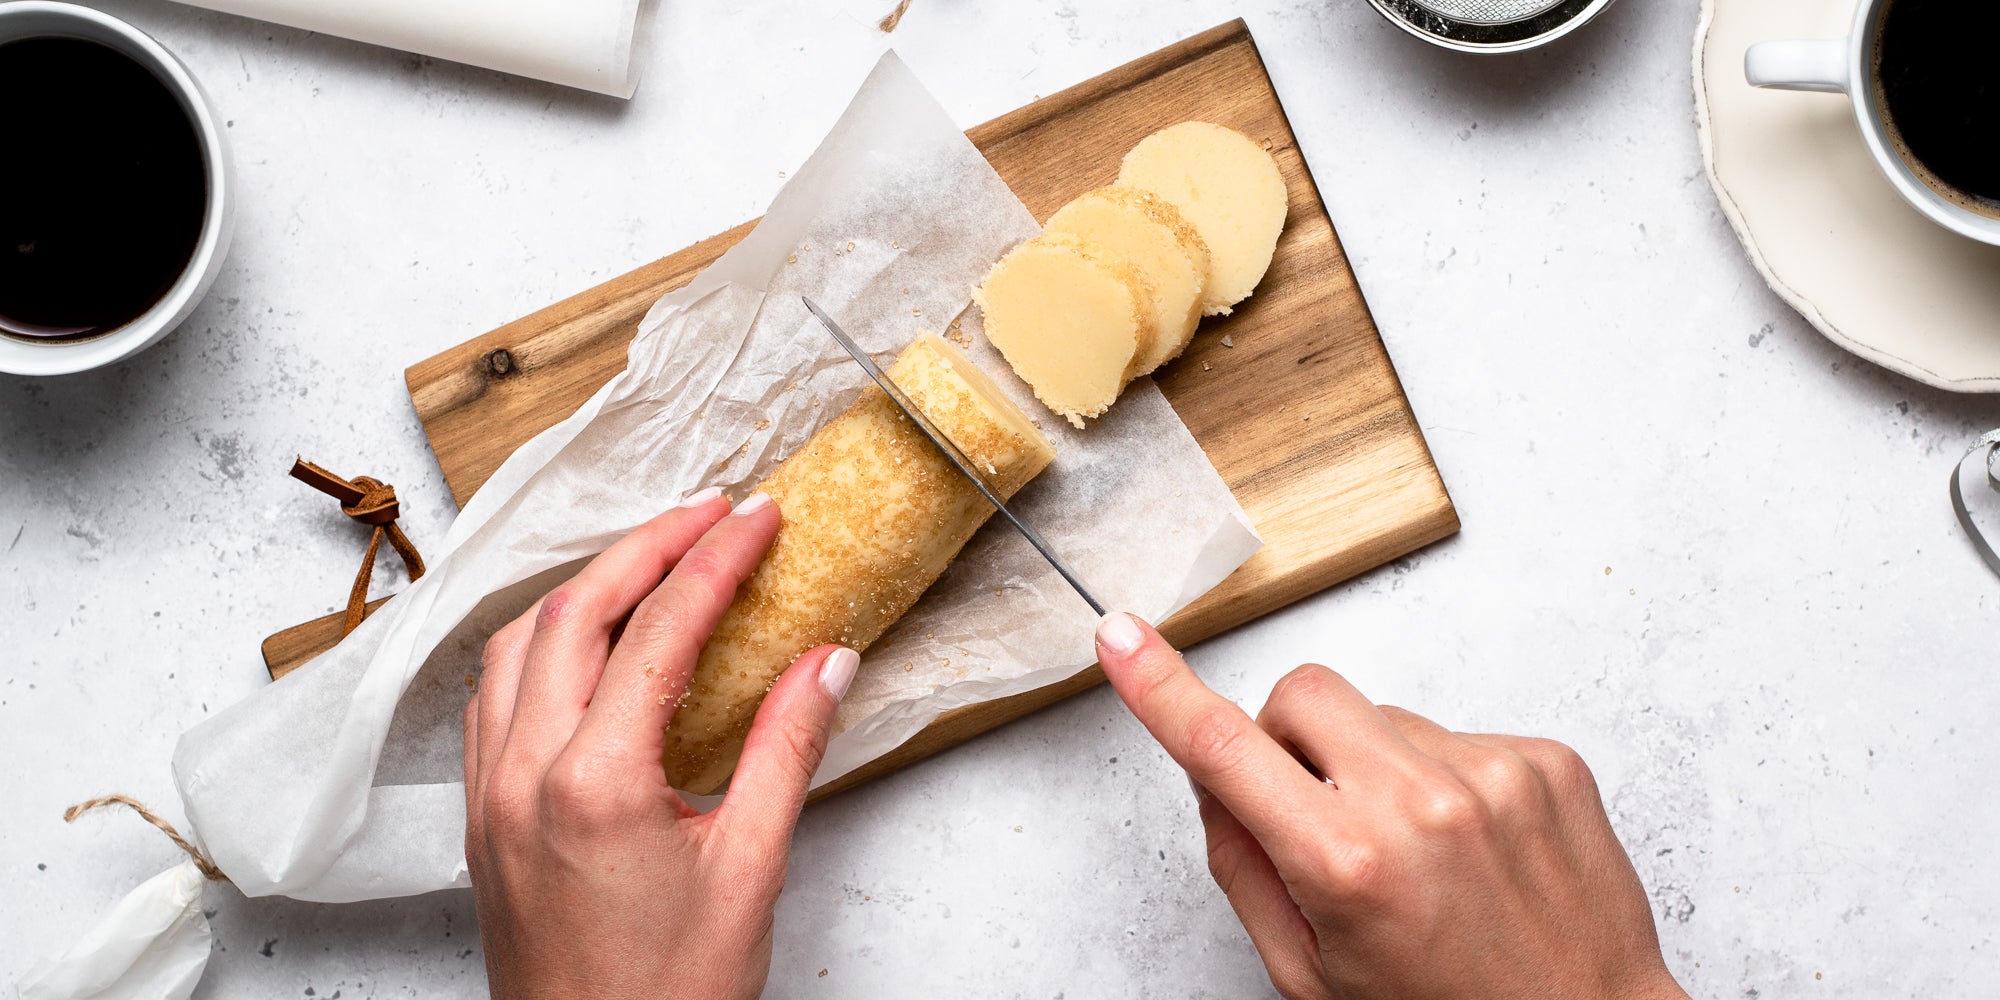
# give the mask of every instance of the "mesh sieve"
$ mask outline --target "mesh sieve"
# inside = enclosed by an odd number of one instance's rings
[[[1488,24],[1517,21],[1541,14],[1558,5],[1562,0],[1416,0],[1422,6],[1442,15],[1469,22]]]
[[[1582,25],[1611,4],[1612,0],[1369,0],[1376,9],[1402,29],[1436,44],[1464,51],[1481,52],[1519,51],[1549,42]]]

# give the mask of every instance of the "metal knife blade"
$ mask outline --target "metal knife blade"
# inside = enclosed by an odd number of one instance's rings
[[[1012,512],[954,443],[923,414],[920,409],[840,327],[835,321],[807,297],[801,296],[802,301],[833,337],[933,445],[970,481],[1005,520],[1021,533],[1090,607],[1100,618],[1107,613],[1106,608],[1089,591],[1074,571],[1054,550],[1047,541]]]

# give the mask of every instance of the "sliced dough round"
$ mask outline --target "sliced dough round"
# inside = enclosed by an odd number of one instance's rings
[[[1141,142],[1123,159],[1118,184],[1152,191],[1174,205],[1200,234],[1212,256],[1202,305],[1206,315],[1222,314],[1250,295],[1268,268],[1286,217],[1287,195],[1284,181],[1274,158],[1255,141],[1232,129],[1207,122],[1186,122],[1158,131]]]
[[[1069,233],[1096,244],[1136,267],[1150,283],[1149,309],[1155,332],[1151,347],[1138,358],[1136,375],[1147,374],[1180,354],[1189,342],[1202,315],[1202,291],[1207,279],[1209,253],[1206,244],[1172,204],[1150,192],[1134,188],[1111,186],[1088,192],[1062,208],[1046,222],[1046,231]]]
[[[972,296],[983,312],[986,336],[1047,407],[1081,429],[1085,418],[1101,416],[1136,373],[1137,362],[1152,348],[1153,333],[1146,305],[1152,295],[1141,272],[1101,247],[1067,233],[1045,233],[1014,248],[994,266]]]

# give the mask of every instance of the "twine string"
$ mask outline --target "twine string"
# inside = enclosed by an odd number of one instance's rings
[[[174,826],[131,797],[120,794],[112,794],[88,800],[68,807],[62,815],[66,823],[72,823],[84,813],[108,805],[124,805],[135,812],[144,820],[160,830],[195,863],[200,872],[210,881],[225,882],[230,881],[215,863],[198,848],[182,836]]]
[[[911,0],[899,0],[894,9],[880,20],[877,28],[884,33],[892,33],[899,25],[910,5]]]

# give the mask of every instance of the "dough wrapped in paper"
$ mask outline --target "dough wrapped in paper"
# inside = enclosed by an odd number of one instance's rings
[[[754,714],[773,681],[802,652],[831,641],[862,651],[889,629],[937,578],[992,512],[992,507],[879,388],[870,385],[846,411],[823,427],[757,487],[775,500],[784,520],[770,553],[740,591],[702,651],[688,689],[666,734],[664,765],[674,786],[700,795],[718,790],[732,773]],[[953,442],[1004,498],[1010,496],[1045,468],[1055,455],[1052,444],[989,378],[944,339],[926,332],[904,350],[887,374]]]

